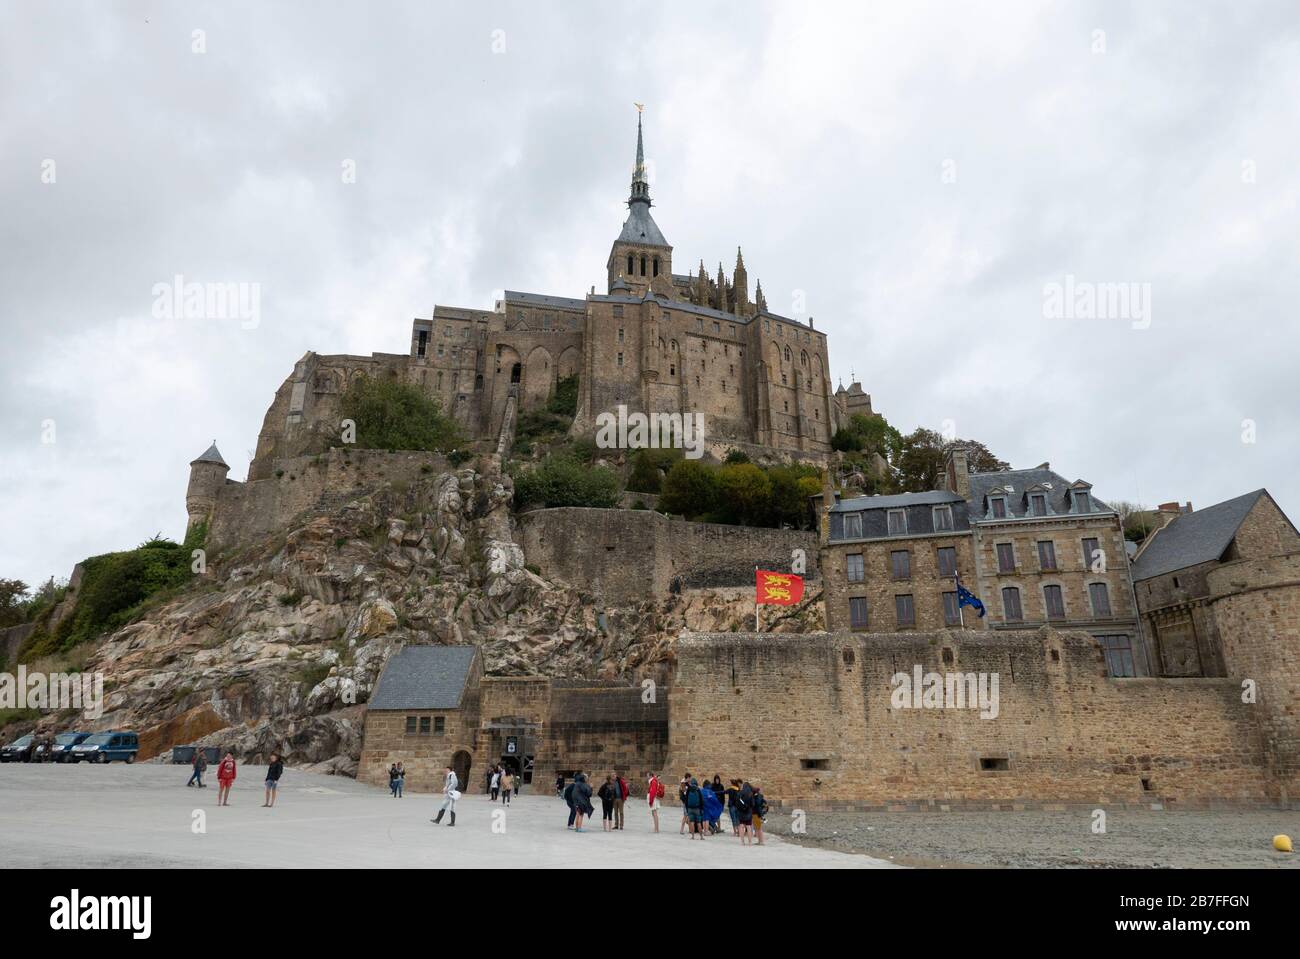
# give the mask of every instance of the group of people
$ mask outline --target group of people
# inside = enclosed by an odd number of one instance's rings
[[[763,819],[767,815],[768,805],[759,783],[732,778],[725,787],[719,774],[715,774],[711,782],[706,778],[703,785],[687,771],[680,779],[678,797],[683,810],[679,834],[688,833],[692,839],[704,839],[706,827],[709,836],[722,832],[721,817],[725,808],[729,816],[733,835],[738,837],[743,845],[764,844]]]
[[[678,796],[682,811],[680,834],[703,840],[706,834],[715,835],[723,832],[721,821],[724,810],[729,814],[732,834],[740,839],[742,845],[764,844],[763,819],[767,815],[768,805],[759,783],[734,778],[725,786],[719,774],[702,783],[687,771],[679,782]],[[615,773],[606,776],[604,782],[594,792],[586,773],[578,771],[566,787],[563,775],[557,776],[556,791],[565,801],[569,811],[567,828],[584,833],[584,821],[594,817],[593,795],[602,802],[602,821],[604,832],[624,829],[624,806],[630,794],[630,787],[624,778]],[[647,781],[647,803],[655,833],[660,831],[659,813],[666,789],[659,777],[652,773]]]
[[[490,801],[496,802],[499,798],[504,805],[509,805],[511,795],[518,796],[521,777],[515,775],[511,769],[500,764],[489,768],[486,775],[487,790]]]
[[[403,763],[397,762],[390,767],[389,774],[389,782],[390,794],[395,798],[402,798],[405,779],[405,771]]]
[[[237,764],[232,752],[227,752],[217,767],[218,795],[218,806],[229,806],[230,791],[237,776]],[[283,773],[284,764],[279,752],[271,752],[266,779],[264,783],[265,794],[263,808],[274,808],[278,787],[278,782]],[[196,749],[192,762],[192,774],[186,787],[206,788],[201,778],[208,765],[203,749]]]

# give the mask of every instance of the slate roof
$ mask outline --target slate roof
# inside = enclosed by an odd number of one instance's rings
[[[214,441],[206,451],[190,463],[214,463],[229,468],[219,452]]]
[[[1050,485],[1050,490],[1035,490],[1047,494],[1050,516],[1073,515],[1067,491],[1073,483],[1049,468],[1010,470],[970,474],[971,495],[969,499],[972,521],[986,518],[985,497],[994,489],[1009,486],[1013,489],[1008,495],[1008,519],[1028,517],[1029,508],[1025,494],[1031,487]],[[1090,499],[1092,513],[1114,512],[1111,507],[1092,495]]]
[[[648,202],[631,202],[629,215],[616,242],[623,242],[668,247],[669,245],[650,213]]]
[[[961,502],[963,498],[958,494],[944,490],[935,490],[916,493],[857,497],[838,501],[831,512],[858,512],[867,510],[904,508],[909,506],[932,505]]]
[[[373,710],[436,709],[460,709],[464,690],[478,652],[477,646],[407,646],[391,656],[368,703],[368,708]]]
[[[503,297],[506,302],[514,302],[568,309],[585,310],[585,300],[572,298],[506,290]]]
[[[1198,511],[1180,515],[1152,535],[1133,565],[1133,580],[1138,581],[1148,579],[1219,558],[1229,546],[1247,515],[1266,490],[1260,489]]]

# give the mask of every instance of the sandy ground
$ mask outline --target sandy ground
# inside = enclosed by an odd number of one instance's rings
[[[186,788],[189,767],[153,764],[119,765],[0,764],[0,863],[7,867],[107,868],[112,867],[426,867],[729,868],[765,866],[783,868],[891,868],[889,862],[774,839],[763,847],[743,847],[729,835],[695,842],[677,834],[678,812],[666,808],[661,814],[663,832],[654,835],[643,800],[630,802],[625,831],[605,834],[600,826],[578,835],[566,830],[567,807],[556,797],[522,795],[507,808],[476,795],[460,800],[456,827],[431,825],[440,797],[410,793],[397,801],[383,788],[362,785],[350,779],[285,771],[275,809],[262,808],[264,767],[242,766],[228,807],[217,807],[215,778],[208,789]]]
[[[1281,832],[1300,842],[1300,810],[1186,811],[1108,810],[1105,834],[1095,834],[1090,810],[1061,812],[952,812],[806,813],[806,833],[792,838],[811,848],[865,853],[905,865],[928,866],[1147,868],[1300,868],[1300,856],[1273,851],[1272,837]],[[779,813],[770,818],[767,829],[775,834],[790,834],[791,816]]]

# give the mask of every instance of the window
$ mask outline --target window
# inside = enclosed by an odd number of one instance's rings
[[[675,364],[670,364],[670,377],[676,375],[676,369]]]
[[[1092,511],[1089,492],[1081,490],[1076,490],[1074,494],[1074,504],[1078,513],[1088,513]]]
[[[1047,515],[1047,498],[1045,494],[1039,493],[1030,494],[1030,505],[1031,515],[1036,516],[1043,516]]]
[[[720,324],[717,320],[712,323],[712,329],[714,334],[720,334],[721,330]]]
[[[868,628],[868,606],[866,597],[851,597],[849,601],[850,627],[858,630]]]
[[[998,543],[996,548],[999,572],[1005,573],[1014,572],[1016,568],[1013,543]]]
[[[441,390],[443,383],[443,372],[438,370],[436,377],[436,385],[437,389]]]
[[[939,574],[945,577],[955,576],[957,572],[956,555],[955,547],[941,547],[937,549],[937,562]]]
[[[960,625],[961,621],[961,616],[958,595],[955,591],[953,592],[946,592],[942,593],[944,620],[946,625]]]
[[[1037,546],[1040,566],[1040,570],[1045,571],[1053,571],[1057,569],[1056,559],[1053,541],[1038,541]]]
[[[905,580],[910,578],[910,552],[906,550],[891,551],[891,566],[892,576],[894,580]]]
[[[439,343],[437,347],[437,356],[440,358],[445,355],[445,349],[443,344]]]
[[[907,531],[906,513],[905,510],[897,509],[899,510],[889,510],[887,514],[887,529],[889,535],[905,535]]]
[[[801,765],[801,769],[808,770],[824,770],[828,769],[828,760],[823,758],[802,758],[800,761]]]
[[[864,581],[864,563],[863,554],[850,554],[846,556],[846,577],[849,582],[860,582]]]
[[[616,318],[622,318],[624,314],[622,305],[613,305],[613,316]]]
[[[1007,587],[1002,589],[1002,596],[1004,615],[1004,620],[1008,622],[1023,620],[1019,589],[1015,587]]]
[[[933,527],[935,531],[948,531],[953,529],[953,525],[952,510],[950,506],[938,506],[933,509]]]
[[[644,277],[646,274],[646,257],[643,253],[640,258],[640,275]]]
[[[898,627],[915,626],[915,614],[913,598],[911,594],[895,595],[896,615]]]
[[[1065,619],[1065,612],[1061,587],[1057,585],[1046,585],[1044,589],[1045,608],[1048,619]]]
[[[630,276],[634,275],[634,258],[632,254],[627,255],[627,275]]]
[[[1112,612],[1109,600],[1108,589],[1106,583],[1091,583],[1089,587],[1089,593],[1092,604],[1094,617],[1103,618],[1108,618],[1112,616]]]
[[[622,344],[625,339],[625,329],[620,327],[617,332],[617,339],[618,343]]]
[[[653,276],[657,277],[659,273],[660,262],[658,257],[654,257],[653,262]]]
[[[1093,569],[1094,561],[1098,558],[1099,550],[1099,540],[1095,538],[1086,538],[1082,541],[1083,547],[1083,554],[1084,564],[1086,569]]]
[[[417,717],[413,716],[407,716],[405,719],[405,731],[408,735],[417,733]]]
[[[1005,497],[995,497],[990,500],[990,509],[992,517],[996,519],[1004,519],[1007,515]]]
[[[420,330],[418,334],[417,357],[423,357],[426,355],[426,351],[428,336],[428,331]]]
[[[624,355],[621,351],[617,355],[617,366],[621,368],[624,364]]]
[[[862,513],[850,513],[845,515],[844,522],[844,532],[845,538],[854,539],[858,539],[862,537]]]
[[[422,735],[428,735],[431,727],[431,717],[425,716],[420,718],[419,723],[419,733]]]
[[[1104,651],[1108,672],[1111,677],[1132,677],[1136,675],[1130,637],[1126,635],[1106,635],[1096,637]]]
[[[439,716],[434,718],[434,733],[440,735],[445,734],[445,717]]]

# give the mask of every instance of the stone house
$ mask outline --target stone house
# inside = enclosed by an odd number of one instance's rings
[[[1209,584],[1209,574],[1229,563],[1279,556],[1300,549],[1300,534],[1266,490],[1260,489],[1198,511],[1162,509],[1157,515],[1165,523],[1143,541],[1132,567],[1137,599],[1156,674],[1164,676],[1226,676],[1223,640],[1211,609],[1214,593]]]
[[[1061,629],[1079,629],[1093,636],[1105,651],[1108,668],[1114,677],[1153,675],[1142,639],[1122,525],[1118,512],[1094,496],[1091,485],[1083,480],[1069,481],[1043,464],[1036,468],[971,474],[965,450],[957,449],[947,454],[947,488],[965,499],[974,541],[975,586],[967,584],[986,606],[991,629],[1019,629],[1048,624]]]

